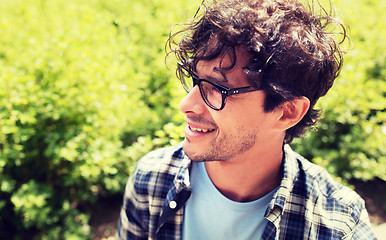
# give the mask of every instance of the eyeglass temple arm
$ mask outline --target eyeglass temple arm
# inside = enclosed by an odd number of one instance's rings
[[[231,89],[227,91],[227,96],[231,96],[232,95],[244,93],[256,91],[260,90],[261,89],[256,89],[251,86],[247,86],[249,87],[244,87]]]

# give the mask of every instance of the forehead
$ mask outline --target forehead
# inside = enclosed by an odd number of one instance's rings
[[[253,55],[247,51],[246,47],[242,46],[237,46],[232,49],[225,51],[221,52],[216,58],[209,60],[201,60],[197,62],[196,68],[197,72],[201,78],[209,77],[219,79],[224,82],[234,83],[239,82],[247,82],[244,72],[243,68],[247,66],[251,59]]]

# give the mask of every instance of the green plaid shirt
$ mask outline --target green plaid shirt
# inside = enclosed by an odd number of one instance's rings
[[[263,234],[262,239],[376,239],[370,225],[368,214],[365,208],[363,199],[352,190],[334,181],[324,169],[311,163],[293,151],[289,146],[284,145],[283,176],[279,187],[268,207],[265,214],[268,223]],[[148,154],[139,161],[135,170],[129,178],[125,191],[124,202],[121,210],[117,234],[117,239],[166,239],[170,240],[182,238],[182,225],[184,213],[184,207],[191,194],[191,190],[189,176],[190,160],[183,152],[181,145],[165,148],[154,151]]]

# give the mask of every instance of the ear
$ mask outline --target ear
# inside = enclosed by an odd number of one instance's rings
[[[280,105],[279,107],[281,114],[277,122],[277,126],[280,130],[284,131],[290,128],[298,123],[302,119],[309,109],[310,103],[309,99],[306,97],[302,96],[291,101],[288,101]]]

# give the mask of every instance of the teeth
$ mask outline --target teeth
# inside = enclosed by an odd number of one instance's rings
[[[192,131],[203,132],[204,133],[213,131],[214,130],[206,129],[202,129],[190,127],[190,128]]]

